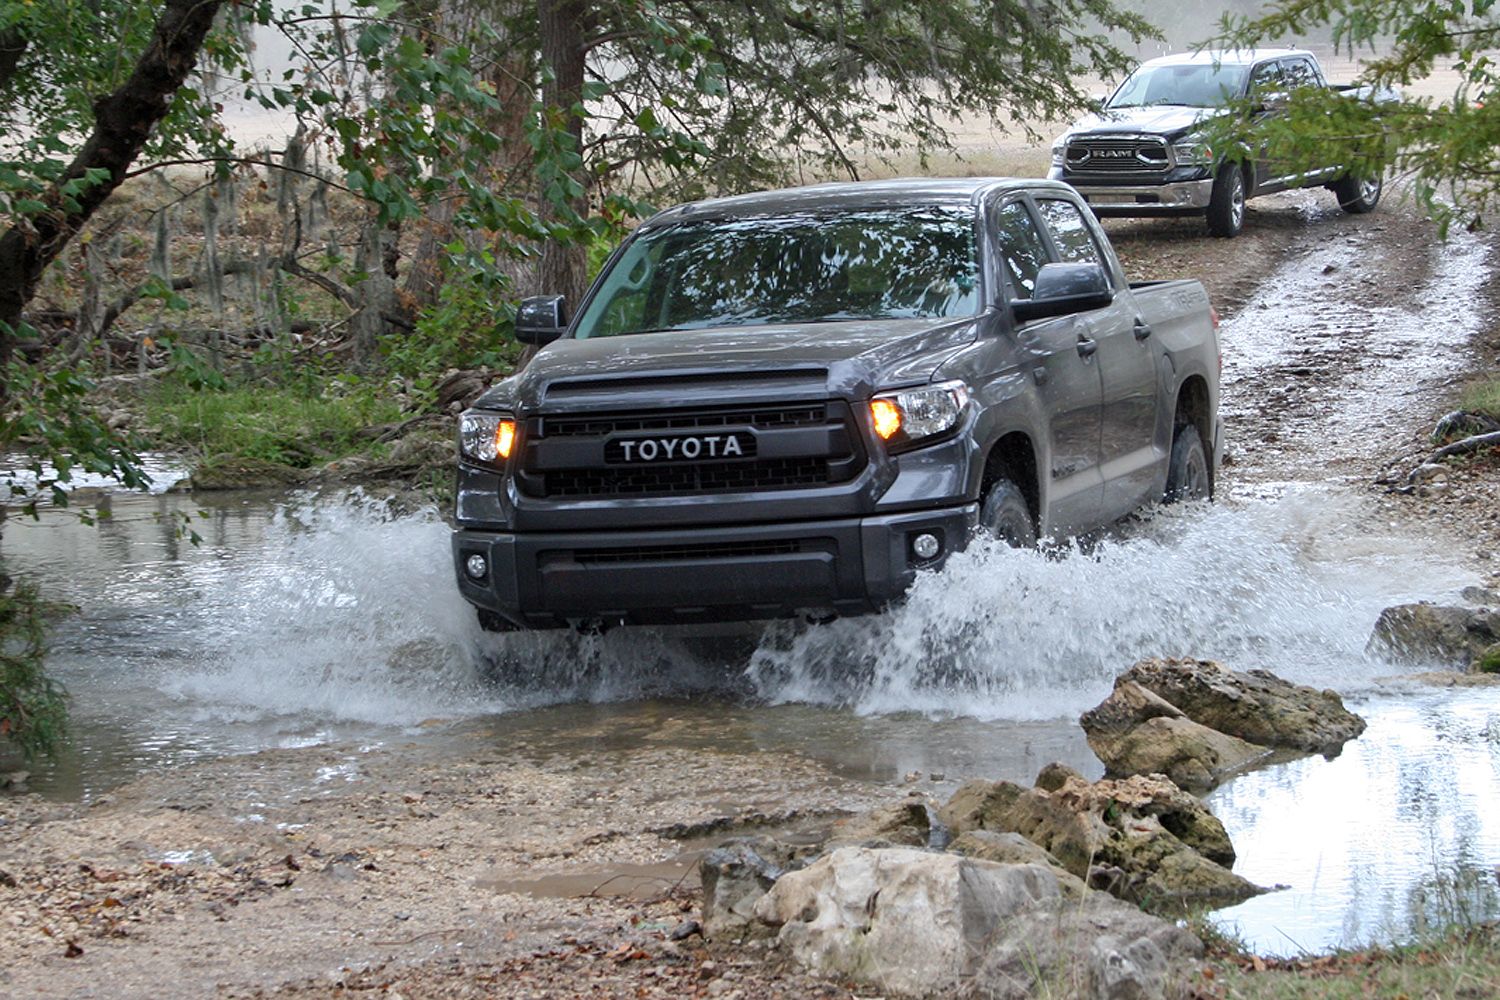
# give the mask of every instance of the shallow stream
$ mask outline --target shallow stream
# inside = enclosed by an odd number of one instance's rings
[[[433,515],[395,515],[373,500],[312,496],[116,497],[111,517],[93,529],[58,511],[5,527],[4,566],[82,608],[54,633],[52,668],[74,695],[74,739],[68,753],[33,776],[32,786],[56,797],[94,796],[142,772],[257,749],[331,743],[434,755],[467,753],[471,728],[585,758],[601,745],[636,743],[799,751],[848,776],[896,785],[915,772],[939,791],[971,775],[1026,781],[1052,759],[1099,774],[1074,719],[1107,693],[1114,675],[1144,654],[1202,655],[1341,690],[1372,725],[1338,761],[1303,760],[1244,777],[1216,793],[1211,802],[1231,831],[1247,878],[1291,887],[1225,913],[1247,940],[1273,951],[1406,934],[1442,881],[1500,861],[1500,703],[1489,691],[1456,694],[1375,682],[1393,669],[1363,652],[1371,625],[1384,605],[1452,592],[1476,577],[1371,520],[1355,496],[1292,490],[1276,500],[1245,500],[1159,514],[1088,551],[1055,556],[976,550],[918,583],[905,606],[884,616],[813,628],[774,626],[758,637],[691,640],[655,633],[484,635],[450,581],[446,527]],[[198,548],[178,538],[174,511],[200,511]],[[1495,892],[1465,884],[1471,907],[1493,907]]]

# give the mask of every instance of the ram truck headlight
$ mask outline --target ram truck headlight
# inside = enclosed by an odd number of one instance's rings
[[[479,411],[461,413],[459,425],[459,445],[462,456],[483,463],[492,464],[509,459],[514,448],[516,437],[516,423],[513,417],[507,414]]]
[[[870,405],[872,421],[878,436],[893,448],[913,444],[945,433],[957,426],[969,398],[969,390],[964,382],[955,380],[923,387],[880,394],[872,399]]]
[[[1061,167],[1065,166],[1066,154],[1067,136],[1063,136],[1056,140],[1051,147],[1051,165],[1055,167]]]
[[[1214,162],[1213,150],[1209,144],[1201,140],[1189,138],[1175,143],[1172,147],[1173,157],[1178,166],[1208,166]]]

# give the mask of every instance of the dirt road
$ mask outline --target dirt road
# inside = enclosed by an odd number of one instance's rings
[[[814,827],[892,794],[891,784],[848,777],[801,753],[749,749],[724,740],[688,706],[667,706],[624,741],[606,722],[561,744],[507,741],[479,726],[464,734],[472,753],[434,755],[418,740],[375,747],[327,746],[262,752],[150,775],[84,805],[9,794],[0,803],[0,995],[20,997],[384,996],[852,997],[839,985],[814,982],[782,967],[773,951],[706,945],[687,924],[696,914],[691,850],[749,825],[772,823]],[[1500,353],[1489,247],[1466,244],[1463,274],[1452,271],[1430,225],[1391,205],[1364,219],[1340,215],[1320,192],[1254,202],[1242,239],[1210,241],[1198,221],[1112,222],[1108,227],[1135,277],[1200,277],[1225,319],[1225,409],[1231,441],[1226,496],[1249,495],[1289,482],[1335,479],[1364,494],[1382,519],[1418,519],[1470,554],[1499,548],[1494,481],[1460,481],[1428,497],[1386,495],[1371,483],[1388,463],[1414,452],[1454,382]],[[1466,308],[1479,317],[1455,333],[1453,317]],[[1403,318],[1401,338],[1388,335],[1392,318]],[[931,787],[933,775],[917,775],[914,787]],[[1425,344],[1402,339],[1422,330]]]

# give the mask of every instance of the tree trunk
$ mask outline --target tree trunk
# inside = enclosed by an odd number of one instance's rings
[[[0,91],[5,90],[16,72],[18,65],[28,46],[28,41],[16,27],[0,31]]]
[[[538,0],[538,12],[543,64],[550,69],[550,78],[543,86],[543,105],[563,113],[566,131],[573,135],[581,149],[584,119],[573,110],[581,103],[585,72],[585,42],[588,20],[585,0]],[[544,293],[565,295],[570,309],[576,308],[587,288],[587,247],[578,244],[550,241],[544,246],[539,269],[539,290]],[[587,213],[586,197],[576,200],[572,207],[580,216]],[[555,210],[544,200],[542,206],[543,216],[555,216]]]
[[[95,127],[63,175],[61,183],[81,177],[90,169],[104,169],[107,178],[84,189],[75,198],[77,210],[66,210],[56,186],[42,198],[51,208],[30,218],[31,233],[13,227],[0,236],[0,366],[9,361],[15,347],[15,331],[44,271],[122,181],[192,68],[223,0],[167,0],[155,25],[152,40],[138,58],[130,76],[120,88],[94,103]]]

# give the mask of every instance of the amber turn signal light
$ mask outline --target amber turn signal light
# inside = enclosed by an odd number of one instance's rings
[[[871,401],[870,407],[876,433],[883,440],[889,440],[900,431],[902,423],[901,411],[894,401],[883,398],[876,398]]]
[[[500,420],[497,425],[495,439],[495,445],[498,456],[503,459],[509,459],[515,441],[516,425],[514,420]]]

